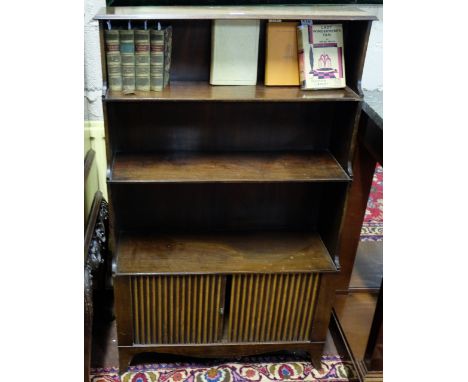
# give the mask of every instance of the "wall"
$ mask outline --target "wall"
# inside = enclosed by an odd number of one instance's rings
[[[378,17],[378,21],[373,22],[370,36],[368,46],[362,81],[362,85],[363,89],[372,91],[375,90],[383,91],[383,5],[376,5],[374,6],[358,6],[361,8]]]
[[[105,0],[85,0],[85,20],[84,24],[85,42],[84,73],[85,78],[84,101],[85,141],[85,146],[90,145],[97,153],[97,165],[99,169],[99,180],[100,188],[106,198],[105,175],[106,171],[103,118],[101,100],[102,89],[98,25],[92,18],[100,8],[105,6]],[[363,90],[383,90],[382,60],[383,40],[383,7],[379,5],[358,6],[377,16],[380,20],[373,22],[368,48],[362,82]]]

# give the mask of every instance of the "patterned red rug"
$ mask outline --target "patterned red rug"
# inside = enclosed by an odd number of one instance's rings
[[[310,362],[299,361],[284,359],[280,357],[256,358],[257,362],[231,363],[207,363],[201,364],[187,363],[157,364],[133,366],[119,379],[118,370],[114,368],[106,369],[92,369],[91,382],[263,382],[280,381],[284,382],[295,381],[358,382],[357,373],[350,362],[343,361],[339,356],[323,356],[322,361],[323,368],[320,372],[313,368]]]
[[[368,202],[363,224],[361,231],[361,241],[383,241],[383,168],[378,164],[375,171]]]

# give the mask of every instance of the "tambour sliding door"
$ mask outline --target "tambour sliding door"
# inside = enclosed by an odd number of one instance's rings
[[[248,274],[246,275],[233,275],[230,296],[228,326],[227,334],[229,342],[270,342],[293,341],[309,341],[318,292],[320,278],[320,274]]]
[[[225,277],[218,275],[200,275],[168,276],[151,275],[147,276],[131,276],[132,313],[133,325],[133,339],[135,344],[173,344],[208,343],[219,342],[222,338],[224,302]]]

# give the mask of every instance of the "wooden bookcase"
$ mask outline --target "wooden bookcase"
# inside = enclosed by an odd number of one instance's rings
[[[133,95],[105,91],[103,102],[106,131],[111,229],[111,248],[116,258],[114,279],[120,370],[125,371],[132,357],[138,353],[154,352],[206,357],[224,357],[287,350],[308,350],[315,366],[319,368],[335,291],[334,281],[339,270],[340,234],[349,185],[352,179],[350,163],[362,101],[360,83],[372,17],[355,7],[335,6],[255,6],[137,7],[104,8],[95,18],[100,21],[103,79],[106,85],[106,68],[103,35],[106,20],[158,20],[173,26],[171,85],[162,92],[137,92]],[[317,23],[343,23],[347,87],[339,90],[303,91],[296,87],[263,87],[265,24],[268,19],[312,19]],[[209,86],[211,34],[211,19],[261,19],[258,86]]]

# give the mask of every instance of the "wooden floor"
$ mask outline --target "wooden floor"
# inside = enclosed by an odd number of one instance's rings
[[[359,293],[351,293],[347,295],[337,295],[335,305],[335,310],[341,325],[355,358],[359,360],[363,359],[364,354],[377,300],[377,294],[365,292]]]
[[[349,287],[351,291],[376,291],[379,289],[383,275],[383,241],[364,241],[359,244],[356,256],[355,264],[351,278]]]
[[[383,242],[361,242],[359,245],[353,270],[350,283],[350,293],[347,295],[337,295],[335,303],[335,310],[345,335],[355,358],[360,361],[363,358],[372,321],[374,314],[377,301],[378,293],[382,279],[383,261]]]

